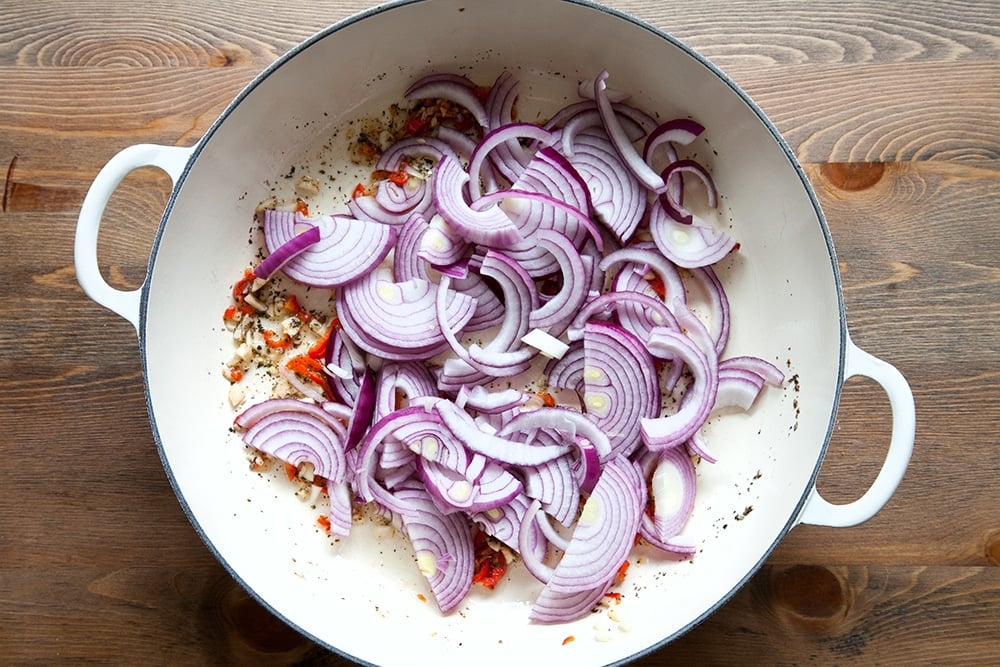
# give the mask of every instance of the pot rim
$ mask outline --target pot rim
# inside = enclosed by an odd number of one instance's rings
[[[759,571],[776,547],[797,524],[818,477],[833,433],[843,386],[848,342],[848,334],[841,276],[834,245],[827,221],[815,192],[798,159],[775,125],[753,99],[734,81],[715,64],[673,35],[621,10],[588,0],[554,0],[601,12],[625,21],[667,42],[698,62],[736,94],[766,128],[795,171],[815,213],[826,245],[836,292],[839,330],[838,367],[829,421],[816,461],[793,512],[756,563],[751,566],[735,585],[702,613],[674,632],[645,648],[612,664],[626,665],[657,651],[689,631],[719,610]],[[162,465],[184,513],[205,545],[232,578],[255,600],[281,621],[312,641],[360,665],[374,665],[331,644],[293,622],[257,593],[235,570],[224,557],[201,526],[182,493],[165,452],[154,412],[147,378],[148,370],[146,327],[151,279],[163,234],[179,192],[207,143],[240,104],[271,75],[314,45],[359,22],[402,7],[436,0],[393,0],[385,4],[368,8],[327,26],[288,50],[254,77],[230,102],[194,147],[171,192],[152,243],[146,277],[142,286],[139,307],[139,349],[144,379],[144,390],[152,431]]]

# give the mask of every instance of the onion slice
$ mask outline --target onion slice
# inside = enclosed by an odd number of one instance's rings
[[[668,416],[641,419],[641,429],[644,442],[652,450],[659,451],[682,443],[691,437],[705,422],[715,402],[718,385],[718,360],[713,350],[709,355],[688,336],[673,330],[661,327],[654,330],[647,344],[651,353],[662,358],[672,359],[678,357],[686,363],[693,377],[692,381],[678,411]],[[674,311],[679,323],[689,331],[695,331],[699,337],[711,340],[705,327],[684,304],[676,300]]]
[[[380,269],[367,276],[344,287],[340,293],[338,313],[344,330],[362,349],[386,359],[426,359],[448,348],[448,343],[437,324],[438,316],[436,305],[438,285],[418,279],[412,279],[404,283],[394,283],[390,269]],[[475,312],[475,301],[464,294],[451,291],[445,296],[445,308],[441,316],[451,331],[461,330]]]
[[[411,485],[396,492],[399,498],[414,510],[401,518],[404,531],[412,546],[418,568],[427,580],[441,612],[446,614],[454,610],[466,596],[471,588],[474,569],[474,552],[469,522],[460,514],[444,514],[437,509],[428,491],[415,485]]]
[[[669,182],[674,178],[683,173],[693,174],[701,180],[707,190],[707,205],[711,208],[715,208],[717,204],[717,191],[713,179],[702,165],[692,159],[682,159],[671,163],[663,170],[662,177],[665,182]],[[672,197],[670,190],[660,195],[659,201],[664,209],[671,218],[683,224],[691,224],[693,220],[693,213],[682,204],[679,196]]]
[[[584,405],[590,418],[608,435],[612,452],[630,456],[641,443],[639,424],[642,418],[655,418],[660,413],[660,393],[658,376],[654,361],[643,343],[623,328],[604,322],[590,322],[585,326],[584,343],[585,356],[584,385]]]
[[[475,87],[469,80],[452,76],[445,78],[434,75],[430,75],[413,83],[404,93],[404,97],[408,99],[446,99],[466,108],[480,126],[485,128],[488,124],[487,116],[483,105],[475,94]]]
[[[584,505],[565,552],[553,571],[551,577],[533,604],[530,617],[534,622],[551,623],[569,622],[586,614],[606,593],[632,547],[646,501],[645,483],[635,466],[623,456],[615,456],[606,463],[601,476]]]
[[[464,189],[470,182],[470,177],[456,160],[446,157],[438,164],[433,181],[434,203],[439,213],[450,226],[467,241],[500,248],[506,247],[522,240],[523,236],[513,221],[497,206],[471,208],[465,200]]]
[[[269,209],[264,212],[264,236],[269,252],[274,252],[296,237],[302,225],[316,225],[320,230],[320,239],[286,261],[282,267],[283,272],[289,277],[301,283],[314,287],[328,288],[337,287],[353,281],[369,272],[387,256],[395,241],[395,228],[346,216],[321,216],[312,220],[297,213]],[[353,249],[349,254],[342,251],[345,247]]]
[[[243,433],[243,440],[247,445],[295,466],[308,462],[314,466],[314,474],[326,479],[338,481],[345,479],[347,468],[343,439],[325,421],[312,413],[298,410],[286,410],[269,413],[259,419]]]
[[[605,70],[594,80],[594,98],[611,141],[625,164],[641,183],[651,190],[658,191],[663,189],[665,180],[649,166],[631,143],[628,136],[617,117],[608,96],[606,81],[610,74]]]
[[[297,234],[280,246],[272,251],[254,270],[254,277],[264,280],[268,279],[288,262],[321,240],[321,230],[319,226],[312,226]]]
[[[716,263],[730,253],[737,245],[735,238],[723,231],[707,225],[693,222],[695,216],[688,216],[690,221],[685,224],[676,220],[661,206],[653,205],[649,214],[649,230],[654,242],[664,256],[682,268],[700,268]]]

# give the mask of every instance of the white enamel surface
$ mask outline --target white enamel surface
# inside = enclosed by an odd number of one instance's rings
[[[608,664],[629,658],[683,630],[709,612],[746,579],[795,520],[809,491],[826,442],[839,391],[845,335],[833,259],[818,215],[798,173],[765,124],[721,77],[660,35],[590,6],[531,0],[489,3],[429,1],[378,12],[309,45],[256,84],[207,137],[177,189],[157,244],[142,310],[141,332],[151,411],[166,467],[194,524],[229,569],[277,614],[316,639],[359,660],[384,665]],[[286,191],[294,181],[279,178],[293,165],[315,169],[319,157],[336,155],[345,138],[324,149],[332,131],[348,120],[382,112],[419,74],[456,69],[487,84],[505,67],[522,79],[521,119],[532,120],[575,98],[577,81],[609,69],[611,88],[632,92],[637,106],[658,110],[662,117],[693,115],[708,128],[696,155],[712,171],[723,197],[719,219],[738,238],[742,249],[719,268],[733,305],[733,335],[726,355],[761,355],[800,380],[781,390],[769,389],[752,413],[716,415],[704,435],[720,463],[699,465],[698,507],[684,535],[700,544],[692,563],[677,563],[643,550],[633,562],[613,621],[606,610],[568,626],[535,626],[527,622],[528,606],[538,588],[520,568],[491,595],[478,591],[450,617],[439,615],[406,544],[363,523],[349,539],[334,546],[315,524],[317,512],[295,499],[280,479],[262,478],[248,470],[239,444],[227,432],[232,418],[220,369],[232,345],[220,319],[230,286],[253,256],[247,241],[255,208],[275,184]],[[332,211],[343,195],[333,187],[324,194]],[[351,174],[341,181],[346,194],[358,180]]]

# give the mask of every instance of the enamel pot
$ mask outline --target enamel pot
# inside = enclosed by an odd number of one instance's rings
[[[78,278],[89,297],[129,320],[137,329],[152,429],[161,459],[183,509],[209,549],[241,584],[274,614],[315,641],[362,664],[403,665],[614,664],[628,662],[663,646],[713,613],[753,576],[782,538],[800,523],[844,528],[868,520],[891,498],[908,466],[916,419],[911,391],[898,370],[856,347],[849,337],[833,241],[812,188],[792,152],[758,106],[713,64],[668,34],[616,11],[588,2],[547,0],[424,0],[383,5],[328,27],[290,51],[248,84],[194,147],[132,146],[114,156],[95,178],[79,216],[75,248]],[[276,482],[249,470],[242,446],[229,431],[234,417],[220,369],[231,352],[233,338],[220,321],[234,282],[254,259],[248,236],[258,203],[272,196],[293,196],[290,168],[315,174],[322,162],[328,175],[317,198],[328,209],[346,201],[358,175],[344,148],[353,121],[382,114],[419,75],[454,70],[487,85],[505,68],[521,78],[520,119],[537,120],[576,97],[577,83],[608,69],[615,89],[630,91],[634,105],[669,116],[692,116],[706,126],[712,154],[697,156],[710,170],[723,196],[721,209],[741,247],[717,269],[730,297],[733,325],[727,355],[754,354],[776,363],[791,378],[784,388],[765,392],[752,411],[712,420],[705,435],[720,462],[699,465],[697,506],[685,533],[699,542],[691,562],[675,562],[641,552],[634,557],[614,620],[604,610],[566,626],[529,623],[528,607],[541,586],[517,567],[496,591],[475,590],[452,615],[439,614],[405,540],[362,522],[350,537],[335,544],[316,526],[316,514]],[[817,493],[816,482],[835,423],[843,383],[856,374],[871,378],[885,388],[891,409],[892,431],[884,464],[871,487],[849,505],[831,505]],[[97,236],[105,203],[129,171],[149,164],[164,169],[175,184],[154,241],[145,282],[135,291],[116,291],[101,277],[96,257]]]

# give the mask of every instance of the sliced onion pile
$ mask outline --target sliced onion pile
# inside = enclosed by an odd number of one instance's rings
[[[566,622],[586,614],[610,590],[637,537],[675,556],[692,557],[697,537],[682,534],[694,509],[697,460],[715,461],[700,432],[711,414],[723,408],[749,411],[766,385],[781,386],[785,377],[772,363],[752,356],[724,357],[730,330],[728,297],[711,266],[738,248],[734,238],[701,219],[696,211],[716,206],[718,198],[710,171],[681,152],[705,130],[690,118],[660,122],[607,89],[607,71],[580,85],[581,100],[558,110],[544,126],[513,121],[519,81],[505,72],[485,94],[465,77],[439,73],[416,81],[404,94],[409,99],[430,98],[463,107],[476,126],[459,131],[444,124],[401,139],[382,153],[375,174],[391,173],[351,199],[348,214],[311,218],[303,212],[265,211],[262,222],[268,255],[254,271],[264,281],[279,273],[310,288],[336,289],[336,322],[312,372],[294,371],[296,395],[275,397],[245,409],[235,419],[246,445],[293,465],[312,464],[315,483],[330,495],[330,531],[348,535],[353,505],[372,504],[408,536],[442,613],[457,608],[474,583],[474,533],[482,531],[519,558],[542,585],[529,618],[540,623]],[[706,312],[697,315],[686,302],[689,289],[708,297]],[[406,169],[416,159],[433,162],[432,169]]]

